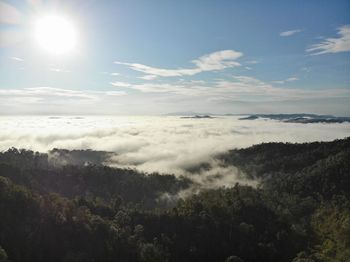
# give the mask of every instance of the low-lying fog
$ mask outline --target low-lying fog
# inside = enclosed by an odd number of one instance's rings
[[[196,181],[205,184],[210,180],[210,186],[231,184],[239,181],[239,177],[230,175],[237,172],[232,168],[224,168],[217,164],[214,156],[230,149],[246,147],[259,143],[276,141],[283,142],[297,142],[328,141],[349,136],[350,132],[350,124],[302,124],[284,123],[272,120],[238,120],[238,117],[230,116],[206,119],[186,119],[172,116],[150,117],[78,117],[70,116],[56,117],[39,116],[35,117],[0,117],[0,151],[6,150],[11,147],[23,148],[46,152],[54,148],[69,149],[87,149],[107,151],[115,153],[106,164],[121,167],[134,167],[142,171],[151,172],[173,173],[177,175],[187,175],[190,169],[201,163],[210,163],[213,168],[204,175],[191,177]],[[209,179],[215,177],[219,172],[221,176],[220,181]]]

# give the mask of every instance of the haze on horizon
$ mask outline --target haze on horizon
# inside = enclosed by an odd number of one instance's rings
[[[187,111],[218,113],[312,113],[350,116],[350,2],[345,0],[327,1],[263,1],[223,1],[219,3],[210,1],[142,1],[50,1],[0,1],[0,115],[96,114],[121,115],[145,115]]]

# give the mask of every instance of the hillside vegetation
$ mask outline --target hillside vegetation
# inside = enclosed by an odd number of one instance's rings
[[[331,261],[350,261],[350,138],[336,141],[299,144],[269,143],[257,145],[244,149],[232,150],[218,157],[225,166],[236,166],[247,178],[260,181],[257,188],[237,184],[233,187],[205,190],[184,199],[179,198],[181,191],[190,189],[193,182],[189,178],[158,174],[147,174],[131,169],[110,168],[92,161],[84,162],[78,156],[82,155],[95,159],[95,151],[54,151],[65,155],[65,163],[52,162],[47,154],[12,148],[0,154],[0,261],[66,261],[143,261],[216,261],[221,262],[280,261],[306,262]],[[72,163],[66,160],[72,155],[79,160]]]

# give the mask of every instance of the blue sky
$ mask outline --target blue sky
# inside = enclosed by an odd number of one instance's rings
[[[165,1],[143,1],[139,0],[117,1],[49,1],[29,0],[25,1],[0,1],[0,8],[0,114],[161,114],[176,111],[188,111],[222,113],[267,113],[296,112],[327,113],[350,116],[350,1],[262,1]],[[69,18],[78,35],[75,48],[66,54],[54,55],[43,50],[33,38],[33,20],[52,13]]]

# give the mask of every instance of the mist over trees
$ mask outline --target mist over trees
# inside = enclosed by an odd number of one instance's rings
[[[48,154],[12,148],[0,154],[0,261],[223,261],[291,261],[295,262],[348,261],[350,255],[350,138],[328,142],[296,144],[272,143],[260,144],[249,148],[230,151],[217,157],[224,167],[235,166],[249,179],[259,181],[258,187],[237,184],[231,188],[204,189],[183,199],[181,192],[190,190],[194,183],[190,178],[155,173],[147,174],[131,169],[110,168],[101,164],[108,153],[88,150],[72,151],[56,149]]]

